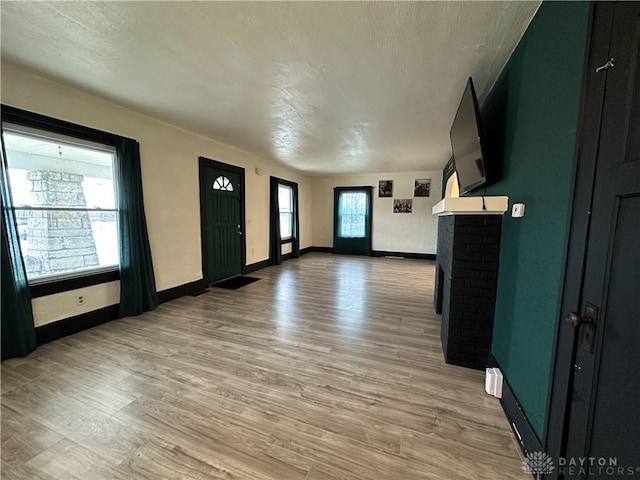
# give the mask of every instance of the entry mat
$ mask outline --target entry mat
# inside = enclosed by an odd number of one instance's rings
[[[261,279],[257,278],[244,276],[238,276],[233,278],[217,283],[211,286],[222,288],[235,290],[259,280]]]

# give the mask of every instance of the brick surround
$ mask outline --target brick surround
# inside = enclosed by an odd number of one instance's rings
[[[442,346],[446,363],[479,369],[485,369],[491,346],[497,281],[502,215],[446,215],[439,217],[435,291],[434,300],[436,312],[442,314],[441,334]]]

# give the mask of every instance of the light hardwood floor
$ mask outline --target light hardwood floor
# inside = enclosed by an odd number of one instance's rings
[[[8,360],[2,364],[2,479],[276,479],[349,479],[500,479],[526,478],[511,432],[497,400],[484,394],[482,372],[444,364],[439,341],[439,319],[432,306],[434,268],[432,262],[311,254],[253,273],[262,280],[235,291],[212,288],[201,296],[179,298],[141,316],[115,321],[45,345],[26,358]]]

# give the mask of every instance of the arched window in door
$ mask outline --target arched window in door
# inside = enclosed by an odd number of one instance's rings
[[[223,176],[218,176],[214,181],[212,188],[215,190],[227,191],[231,192],[234,190],[233,185],[229,179],[227,177]]]

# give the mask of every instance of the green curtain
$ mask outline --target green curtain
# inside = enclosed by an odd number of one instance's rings
[[[280,219],[278,197],[278,188],[279,182],[277,178],[271,176],[270,181],[270,235],[269,233],[270,244],[269,265],[277,265],[282,264],[280,227]]]
[[[25,356],[37,347],[32,309],[30,292],[23,260],[20,250],[20,241],[14,212],[12,208],[12,202],[8,177],[8,170],[3,139],[1,149],[1,177],[0,181],[2,212],[1,239],[1,346],[1,360],[12,357]]]
[[[293,258],[300,258],[300,242],[299,213],[298,184],[296,183],[280,179],[276,177],[270,177],[270,246],[269,265],[278,265],[282,263],[282,256],[281,251],[282,245],[280,227],[279,196],[279,185],[285,185],[291,187],[292,192],[293,214],[292,250],[291,254]]]
[[[292,187],[292,191],[294,214],[294,236],[292,248],[292,254],[293,258],[300,258],[300,244],[299,237],[300,239],[299,218],[299,213],[298,190],[298,185],[293,183]]]
[[[150,249],[144,209],[140,161],[139,144],[135,140],[118,137],[115,142],[116,158],[114,172],[117,188],[119,244],[120,268],[120,317],[136,315],[156,308],[159,303],[156,290],[152,259]]]

